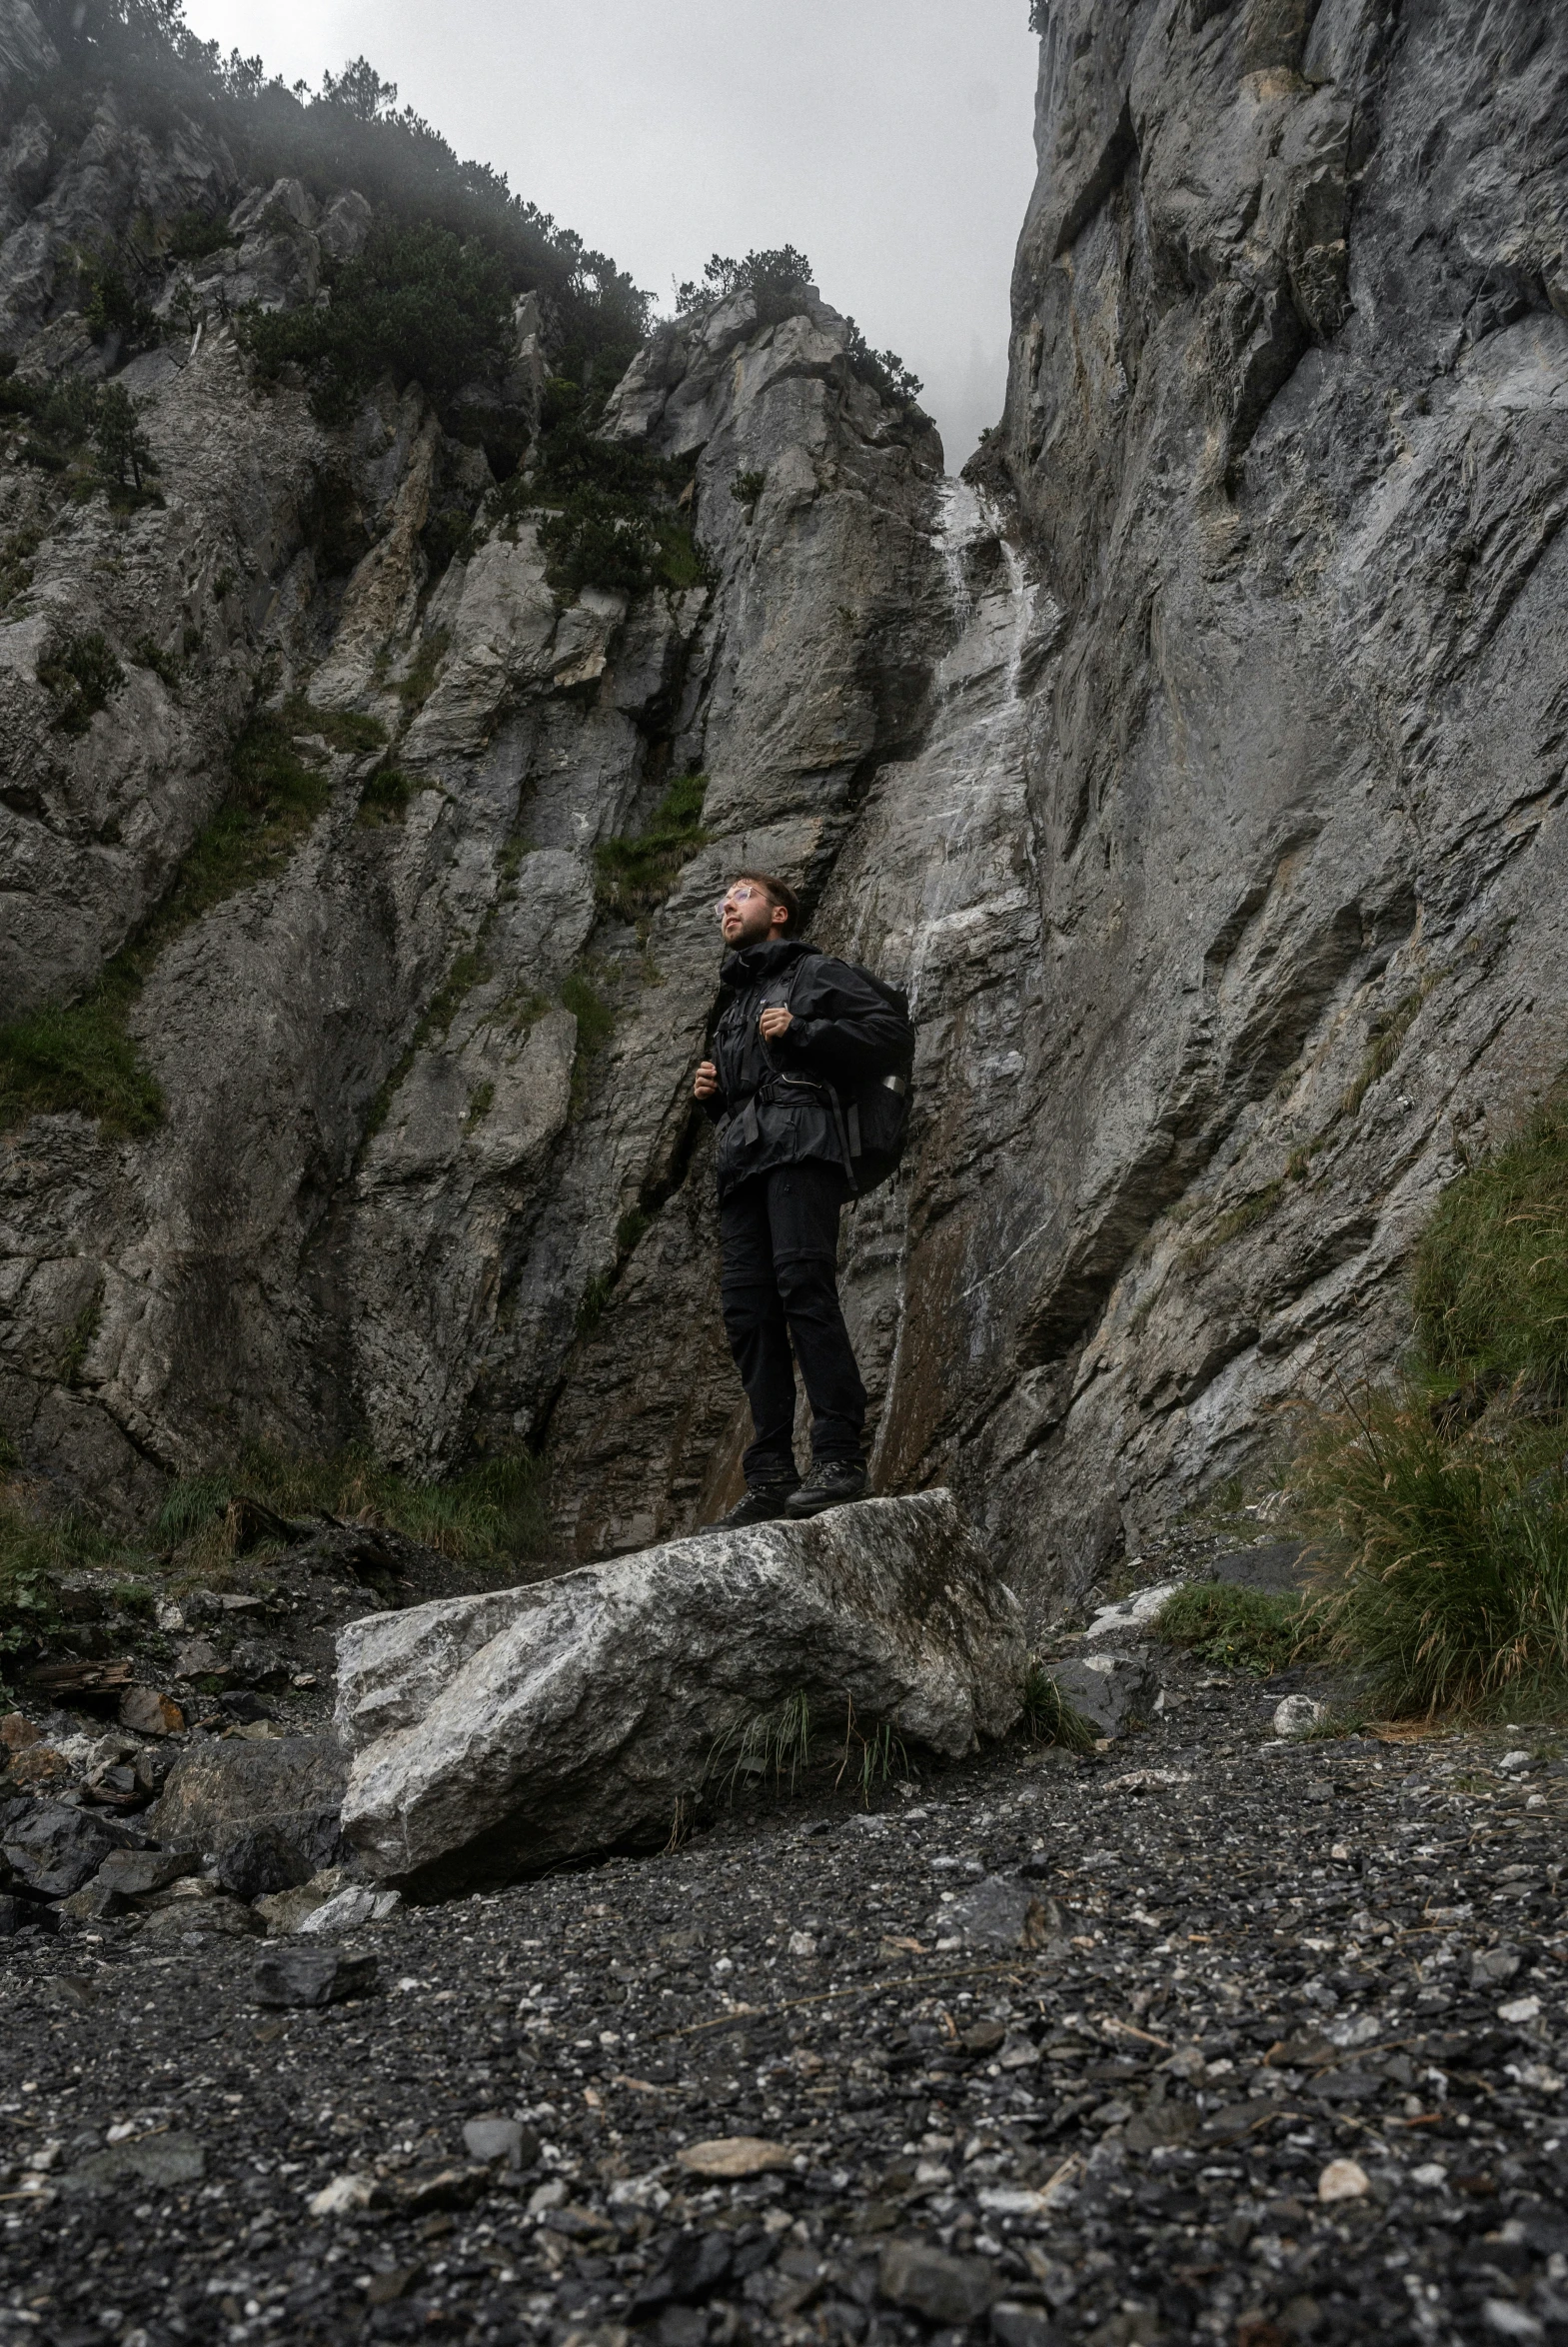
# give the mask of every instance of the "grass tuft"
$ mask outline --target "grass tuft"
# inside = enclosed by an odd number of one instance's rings
[[[596,892],[602,910],[641,928],[668,896],[684,866],[711,837],[701,824],[708,777],[695,773],[680,776],[671,784],[645,833],[635,838],[613,838],[596,849]]]
[[[1334,1653],[1369,1670],[1377,1699],[1392,1716],[1462,1709],[1481,1714],[1552,1711],[1568,1702],[1568,1478],[1563,1471],[1561,1425],[1512,1442],[1480,1428],[1446,1432],[1420,1394],[1368,1390],[1321,1414],[1298,1469],[1302,1506],[1333,1571],[1323,1616]]]
[[[1154,1616],[1153,1629],[1165,1642],[1190,1650],[1197,1659],[1219,1667],[1267,1677],[1318,1644],[1319,1635],[1310,1603],[1300,1595],[1269,1592],[1218,1582],[1193,1583],[1176,1591]]]
[[[1097,1738],[1094,1726],[1066,1700],[1046,1668],[1036,1657],[1029,1658],[1022,1691],[1023,1725],[1033,1740],[1084,1754],[1094,1749]]]
[[[796,1692],[775,1708],[757,1714],[717,1738],[707,1757],[704,1783],[721,1782],[731,1798],[743,1779],[749,1787],[771,1777],[777,1787],[787,1781],[792,1791],[797,1774],[810,1766],[813,1728],[809,1700],[803,1692]]]
[[[1414,1290],[1419,1365],[1436,1385],[1458,1386],[1480,1379],[1536,1386],[1555,1407],[1568,1406],[1568,1094],[1560,1094],[1540,1109],[1517,1139],[1447,1189],[1417,1250]]]
[[[1568,1099],[1560,1093],[1542,1105],[1517,1137],[1449,1187],[1417,1247],[1414,1268],[1415,1347],[1406,1374],[1392,1389],[1341,1394],[1339,1406],[1315,1413],[1296,1471],[1302,1516],[1323,1560],[1326,1595],[1319,1610],[1334,1653],[1366,1668],[1376,1697],[1390,1713],[1538,1714],[1568,1707]]]
[[[548,1556],[552,1543],[546,1496],[547,1471],[541,1459],[528,1453],[487,1460],[441,1481],[421,1480],[379,1463],[365,1447],[351,1446],[332,1454],[288,1456],[253,1444],[242,1451],[233,1469],[185,1479],[171,1486],[154,1529],[164,1542],[197,1547],[192,1562],[221,1561],[232,1543],[227,1520],[231,1502],[242,1495],[258,1499],[279,1514],[296,1518],[324,1514],[395,1529],[458,1562],[487,1566]]]

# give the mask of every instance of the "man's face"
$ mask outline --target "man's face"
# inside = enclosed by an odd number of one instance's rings
[[[757,883],[743,880],[733,885],[720,902],[719,913],[725,944],[733,951],[764,941],[775,933],[784,913]]]

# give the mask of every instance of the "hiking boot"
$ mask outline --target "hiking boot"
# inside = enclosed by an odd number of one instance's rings
[[[863,1464],[859,1460],[843,1459],[813,1463],[807,1478],[787,1498],[785,1511],[792,1519],[803,1519],[834,1506],[869,1496],[869,1480]]]
[[[798,1487],[793,1479],[749,1486],[745,1495],[721,1520],[723,1526],[729,1528],[740,1527],[779,1519],[786,1515],[792,1495]]]

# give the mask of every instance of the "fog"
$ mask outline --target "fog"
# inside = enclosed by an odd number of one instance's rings
[[[873,348],[893,347],[922,379],[953,470],[999,413],[1004,382],[1010,264],[1033,174],[1032,99],[1037,46],[1021,0],[675,0],[546,6],[535,0],[187,0],[187,21],[199,35],[262,57],[270,71],[313,84],[361,52],[462,152],[504,169],[513,187],[614,258],[669,311],[676,282],[697,275],[709,255],[792,243],[808,254],[825,299],[854,316]]]

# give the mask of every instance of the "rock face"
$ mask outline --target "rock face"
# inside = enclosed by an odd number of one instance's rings
[[[667,1544],[523,1588],[436,1603],[352,1624],[341,1634],[338,1729],[352,1756],[343,1826],[377,1874],[434,1890],[536,1870],[621,1845],[666,1838],[702,1785],[746,1755],[746,1737],[803,1700],[812,1719],[852,1739],[854,1722],[956,1757],[1011,1726],[1019,1714],[1024,1655],[1019,1607],[942,1492],[833,1510],[803,1525],[777,1523]]]
[[[952,1482],[1040,1609],[1237,1470],[1266,1471],[1288,1401],[1342,1367],[1386,1369],[1406,1338],[1405,1261],[1437,1191],[1568,1064],[1561,706],[1568,663],[1568,295],[1560,192],[1568,140],[1568,19],[1529,0],[1430,0],[1416,19],[1381,0],[1051,0],[1042,12],[1038,182],[1019,245],[1007,412],[966,482],[943,480],[935,434],[857,374],[847,324],[813,295],[766,321],[749,294],[655,334],[617,392],[606,428],[633,449],[697,459],[691,510],[709,578],[684,595],[554,597],[528,521],[433,572],[423,533],[434,500],[481,502],[484,468],[440,432],[418,389],[380,388],[346,432],[325,434],[294,392],[254,393],[202,269],[277,304],[312,298],[322,260],[365,229],[354,201],[240,186],[231,158],[179,145],[177,164],[111,109],[70,154],[18,124],[7,147],[0,334],[24,371],[117,366],[66,304],[65,249],[90,209],[166,219],[221,189],[238,243],[186,273],[204,334],[131,361],[168,501],[122,528],[21,466],[0,467],[4,530],[39,532],[29,589],[0,627],[0,843],[8,912],[0,990],[22,1004],[79,989],[162,895],[222,791],[221,752],[259,678],[387,724],[412,787],[400,821],[369,821],[366,759],[320,744],[328,803],[284,868],[209,910],[165,950],[132,1015],[167,1117],[136,1143],[57,1115],[4,1142],[0,1417],[31,1468],[103,1510],[138,1506],[244,1431],[315,1448],[355,1435],[422,1474],[525,1440],[549,1452],[562,1539],[580,1559],[639,1548],[707,1521],[734,1487],[743,1421],[718,1319],[708,1136],[688,1098],[714,996],[713,895],[742,862],[800,877],[820,941],[908,985],[919,1025],[915,1136],[905,1174],[848,1215],[845,1301],[874,1403],[879,1489]],[[645,827],[672,774],[703,770],[709,835],[641,936],[606,908],[595,847]],[[50,729],[38,658],[65,627],[103,631],[130,681],[78,742]],[[189,624],[207,646],[175,696],[131,648],[179,645]],[[538,406],[540,322],[519,315],[518,400]],[[350,564],[322,518],[346,485],[361,549]]]

